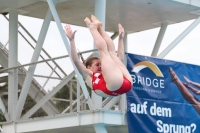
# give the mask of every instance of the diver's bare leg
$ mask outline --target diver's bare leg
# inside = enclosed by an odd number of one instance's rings
[[[175,83],[181,93],[185,100],[189,102],[195,109],[198,113],[199,115],[200,113],[200,101],[189,92],[185,86],[180,80],[176,74],[173,70],[172,68],[169,69],[173,84],[174,83]]]
[[[194,94],[200,95],[200,91],[194,88],[183,82],[182,82],[186,88],[190,89]]]
[[[190,80],[185,76],[183,76],[186,81],[191,84],[199,88],[200,88],[200,84],[192,81]]]
[[[94,16],[92,14],[91,18],[92,22],[96,23],[98,26],[98,30],[101,35],[106,42],[108,50],[109,53],[111,57],[119,68],[123,74],[124,78],[125,76],[132,84],[132,79],[130,74],[127,69],[121,61],[117,56],[115,51],[115,47],[113,42],[111,38],[108,35],[103,29],[102,27],[102,23]]]
[[[171,67],[169,71],[170,71],[171,79],[172,77],[172,82],[175,83],[181,93],[185,100],[187,100],[189,103],[197,105],[198,104],[200,104],[193,95],[189,92],[185,86],[180,80],[176,74]]]
[[[116,65],[116,64],[110,56],[110,55],[107,49],[107,45],[105,41],[99,33],[97,29],[98,25],[95,23],[91,22],[89,18],[87,18],[84,20],[88,27],[94,39],[94,42],[99,52],[100,56],[101,63],[102,73],[108,89],[111,91],[114,91],[120,88],[123,82],[123,75],[121,71]]]

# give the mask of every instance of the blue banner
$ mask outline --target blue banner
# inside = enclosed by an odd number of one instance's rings
[[[178,62],[168,60],[160,59],[137,55],[131,54],[127,54],[127,68],[130,73],[132,77],[133,82],[133,86],[131,90],[127,94],[127,116],[129,133],[200,133],[200,66]]]

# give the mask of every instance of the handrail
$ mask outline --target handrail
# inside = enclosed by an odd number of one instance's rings
[[[19,65],[15,67],[8,68],[0,70],[0,72],[2,72],[17,68],[22,67],[33,65],[45,62],[54,60],[64,58],[69,57],[69,55],[63,55],[65,56],[61,56],[57,57],[44,60],[35,62],[29,63],[23,65]],[[97,49],[92,49],[94,50],[89,50],[81,52],[79,53],[83,54],[95,51],[97,51]],[[1,48],[1,44],[0,46]]]
[[[21,72],[22,70],[22,73],[27,73],[27,70],[23,67],[14,67],[10,68],[7,70],[16,69],[18,68]],[[2,50],[6,55],[8,58],[8,51],[5,47],[4,49],[4,45],[0,42],[0,47]],[[32,80],[34,84],[40,88],[42,88],[40,84],[33,78],[33,80]],[[1,71],[0,69],[0,73],[6,71],[6,69],[2,69]],[[18,66],[24,66],[22,65],[21,65],[18,61]],[[46,94],[46,93],[44,90],[45,94]]]

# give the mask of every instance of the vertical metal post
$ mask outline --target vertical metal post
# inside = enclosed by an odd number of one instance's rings
[[[70,83],[70,93],[69,91],[70,95],[70,114],[72,111],[72,80]]]
[[[70,49],[68,41],[64,32],[63,28],[61,24],[61,22],[57,13],[55,6],[55,5],[52,1],[54,0],[47,0],[49,7],[56,23],[61,36],[66,48],[68,53],[70,53]],[[77,75],[77,77],[82,88],[84,95],[87,99],[88,105],[91,110],[93,108],[93,104],[90,98],[89,94],[87,90],[87,88],[83,79],[81,75],[77,69],[71,58],[71,57],[70,55],[70,59],[72,63],[72,64]]]
[[[80,110],[83,111],[84,110],[83,105],[84,97],[81,97],[80,102]]]
[[[126,109],[126,94],[123,94],[121,97],[120,101],[119,102],[119,108],[121,111],[125,111]],[[128,43],[127,45],[128,40],[128,36],[126,32],[125,34],[124,39],[124,52],[127,52],[128,48]],[[123,62],[125,65],[126,67],[127,63],[126,60],[126,56],[124,56],[124,58]]]
[[[102,23],[102,28],[105,29],[105,25],[106,11],[106,0],[95,0],[95,15]]]
[[[9,53],[8,66],[9,68],[14,67],[16,67],[18,63],[18,11],[16,10],[10,10],[9,15],[9,49]],[[18,69],[14,69],[9,71],[8,82],[8,113],[10,116],[11,121],[15,121],[16,111],[16,106],[18,98]]]
[[[187,29],[183,31],[170,45],[157,56],[157,57],[162,58],[164,58],[176,45],[192,31],[200,22],[200,17],[199,17],[187,28],[185,28]]]
[[[124,52],[127,52],[128,48],[128,43],[127,45],[128,40],[127,42],[128,38],[127,33],[125,33],[124,40]]]
[[[127,103],[126,98],[126,94],[123,94],[121,97],[119,104],[119,110],[125,112],[127,108],[127,106],[126,101]]]
[[[17,119],[19,119],[21,115],[22,110],[27,96],[30,86],[33,76],[36,66],[37,65],[32,65],[30,66],[28,71],[23,85],[21,94],[20,95],[19,100],[17,104]],[[42,26],[42,27],[37,43],[33,54],[31,62],[35,62],[39,60],[38,59],[40,55],[46,35],[50,22],[52,19],[52,15],[50,11],[51,10],[48,10]]]
[[[77,112],[81,111],[80,110],[80,85],[78,81],[77,82]]]
[[[101,21],[103,25],[102,26],[103,29],[105,29],[105,25],[106,11],[106,0],[95,0],[95,16]],[[94,109],[101,108],[102,108],[102,97],[99,96],[94,93],[94,91],[92,91],[92,98],[94,105]],[[96,133],[107,133],[106,129],[104,125],[94,125],[94,130],[95,128]]]
[[[94,127],[96,133],[107,133],[107,131],[104,124],[95,124]]]
[[[160,47],[164,36],[165,34],[166,29],[167,29],[168,24],[169,23],[165,22],[161,24],[161,26],[157,39],[152,52],[151,56],[152,56],[156,57],[158,53]]]
[[[95,0],[95,15],[102,23],[102,28],[105,29],[105,23],[106,7],[106,0]],[[93,90],[92,92],[92,100],[94,105],[94,109],[102,108],[102,97],[98,96]],[[95,55],[97,55],[97,52],[94,52]],[[95,44],[94,46],[94,50],[96,48]]]
[[[83,105],[83,110],[86,110],[86,100],[84,100]]]

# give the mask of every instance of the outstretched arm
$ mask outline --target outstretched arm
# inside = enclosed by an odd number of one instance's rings
[[[117,55],[120,60],[123,61],[124,57],[124,45],[123,41],[124,37],[125,34],[124,29],[121,24],[118,24],[119,32],[118,44],[118,48]]]
[[[187,78],[186,76],[183,76],[184,78],[187,82],[188,83],[189,83],[199,88],[200,88],[200,84],[192,81]]]
[[[200,91],[194,88],[183,82],[182,82],[186,88],[190,89],[194,94],[199,95],[200,95]]]
[[[91,74],[90,70],[87,69],[79,59],[77,53],[74,39],[76,31],[72,31],[70,25],[67,24],[64,28],[65,28],[65,33],[68,38],[70,42],[70,46],[71,54],[72,59],[80,73],[83,77],[84,79],[89,75]]]

